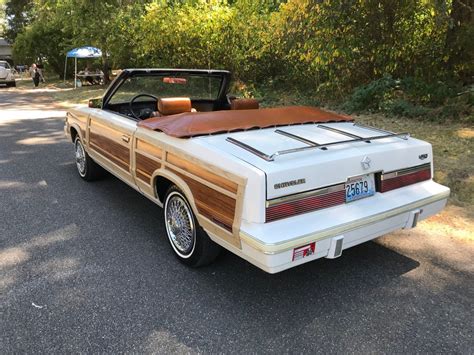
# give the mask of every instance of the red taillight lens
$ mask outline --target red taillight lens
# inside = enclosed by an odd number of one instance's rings
[[[279,203],[266,207],[266,222],[270,222],[276,220],[317,210],[345,203],[345,194],[344,185],[342,184],[338,190],[312,196],[305,197],[291,201]]]
[[[385,192],[399,188],[419,182],[431,179],[431,168],[430,163],[422,166],[409,169],[401,170],[396,172],[386,173],[381,175],[380,188],[380,192]]]

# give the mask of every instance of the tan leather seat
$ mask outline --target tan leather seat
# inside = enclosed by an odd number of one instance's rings
[[[152,117],[156,117],[172,115],[181,113],[190,112],[196,111],[192,107],[190,98],[182,98],[176,97],[178,98],[160,98],[157,103],[157,111],[152,113]]]
[[[259,102],[255,99],[249,98],[246,98],[242,99],[235,99],[231,101],[231,110],[244,110],[255,109],[259,109]]]

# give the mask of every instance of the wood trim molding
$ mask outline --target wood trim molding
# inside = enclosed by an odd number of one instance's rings
[[[135,154],[135,161],[136,167],[135,171],[136,173],[136,177],[146,183],[151,185],[152,181],[151,179],[153,174],[156,170],[161,168],[161,163],[155,160],[140,152],[136,151]]]
[[[167,158],[168,163],[204,180],[209,182],[235,194],[237,194],[238,184],[229,179],[216,174],[207,169],[206,169],[199,165],[184,159],[180,157],[173,153],[168,153]]]
[[[202,166],[197,160],[190,161],[174,152],[165,151],[164,168],[171,172],[182,180],[187,184],[193,196],[195,205],[201,218],[200,224],[204,223],[204,227],[215,235],[237,247],[241,248],[239,229],[241,221],[243,202],[243,197],[246,179],[239,177],[237,182],[229,177],[233,175],[218,168],[207,165]]]
[[[236,199],[225,195],[200,182],[185,175],[169,167],[167,168],[183,180],[189,187],[193,196],[198,212],[210,220],[231,232],[235,215]]]
[[[126,147],[107,137],[98,134],[90,130],[89,135],[89,140],[90,146],[100,154],[104,156],[123,169],[129,172],[130,168],[130,150]]]
[[[135,174],[137,181],[144,183],[151,187],[156,176],[162,176],[175,181],[180,181],[177,185],[188,193],[188,198],[194,207],[200,225],[214,235],[227,242],[241,249],[240,235],[239,231],[241,220],[243,201],[243,194],[245,187],[246,179],[221,169],[164,143],[156,146],[145,138],[137,137],[134,143],[135,147]]]
[[[142,153],[146,153],[151,156],[149,157],[155,158],[162,159],[162,153],[163,153],[162,149],[151,144],[141,139],[136,139],[136,146],[135,144],[136,149]]]
[[[240,176],[230,172],[217,167],[185,152],[170,145],[166,143],[162,144],[163,154],[163,162],[167,163],[168,159],[168,155],[173,154],[177,155],[180,158],[195,164],[201,169],[206,169],[220,176],[230,180],[240,185],[242,184],[245,185],[247,179]]]

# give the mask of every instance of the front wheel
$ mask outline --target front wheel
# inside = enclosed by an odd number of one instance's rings
[[[220,251],[220,246],[213,242],[199,225],[191,207],[185,196],[176,186],[172,186],[167,192],[163,209],[164,213],[164,220],[168,239],[175,254],[181,262],[192,267],[197,267],[209,264],[217,257]]]
[[[76,167],[81,178],[87,181],[92,181],[102,177],[103,171],[101,167],[96,163],[92,160],[85,150],[83,145],[78,135],[74,142]]]

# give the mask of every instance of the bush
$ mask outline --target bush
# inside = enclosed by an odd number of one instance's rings
[[[473,113],[473,93],[455,83],[437,81],[433,83],[428,83],[422,80],[411,77],[395,80],[389,74],[381,78],[362,86],[357,87],[347,101],[343,104],[342,108],[350,113],[371,112],[381,112],[388,115],[412,118],[428,116],[432,119],[438,119],[471,120]]]
[[[415,105],[405,100],[401,99],[398,99],[385,103],[382,109],[383,112],[393,116],[399,116],[411,118],[419,117],[427,115],[430,110],[422,106]]]
[[[344,109],[351,113],[355,112],[374,111],[379,111],[382,105],[387,99],[391,97],[393,92],[397,85],[397,82],[389,75],[385,75],[385,76],[366,85],[357,87],[347,101],[344,103],[343,108]]]
[[[433,83],[429,83],[412,77],[408,77],[400,81],[400,86],[406,96],[410,98],[411,100],[423,105],[428,105],[434,107],[442,105],[450,98],[455,97],[462,89],[458,83],[439,81]]]

